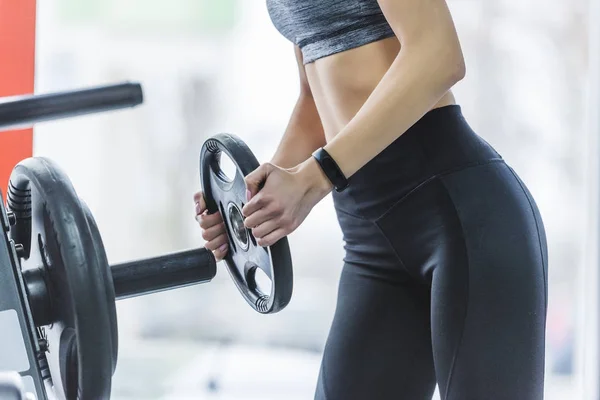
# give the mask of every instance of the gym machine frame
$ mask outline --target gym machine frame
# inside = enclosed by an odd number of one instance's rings
[[[25,354],[27,358],[19,357],[15,359],[14,354],[0,354],[0,371],[12,364],[14,368],[21,375],[26,390],[34,392],[39,400],[47,399],[44,381],[49,378],[43,350],[45,345],[38,337],[38,332],[33,323],[32,309],[28,300],[24,295],[26,290],[18,255],[23,248],[8,237],[11,225],[16,222],[14,213],[6,211],[0,190],[0,229],[5,240],[0,243],[0,323],[5,337],[22,339],[22,343],[14,343],[15,353]],[[143,103],[143,92],[140,84],[133,83],[120,84],[52,94],[32,95],[4,98],[0,99],[0,131],[31,126],[38,122],[108,111],[136,106]],[[20,391],[13,386],[11,390],[5,385],[6,391],[0,390],[3,396],[16,395]]]
[[[23,337],[12,357],[13,367],[22,376],[26,388],[40,399],[84,399],[109,398],[112,378],[117,362],[118,335],[115,300],[209,281],[216,275],[216,261],[212,252],[204,248],[189,250],[158,257],[109,266],[100,234],[90,211],[77,194],[66,174],[51,160],[31,157],[18,163],[11,175],[7,197],[7,207],[0,201],[0,226],[3,231],[6,245],[0,245],[0,324],[13,330],[11,337]],[[244,227],[242,213],[246,190],[244,177],[260,165],[249,148],[234,134],[218,134],[205,141],[200,153],[201,184],[209,213],[221,211],[231,249],[224,260],[234,282],[249,305],[258,312],[266,314],[280,311],[290,302],[293,283],[291,257],[286,237],[267,248],[258,246],[250,231]],[[0,104],[0,129],[31,124],[36,122],[134,106],[143,102],[141,85],[127,84],[49,95],[31,96]],[[235,178],[229,179],[219,167],[222,153],[227,154],[237,167]],[[271,280],[271,293],[262,293],[255,280],[257,269],[262,269]],[[4,389],[17,394],[20,389],[0,384],[0,395]],[[19,348],[26,357],[17,355]]]

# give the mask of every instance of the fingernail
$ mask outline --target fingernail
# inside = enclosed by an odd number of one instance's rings
[[[219,247],[219,251],[222,252],[224,252],[227,248],[228,246],[226,242],[225,244],[224,244]]]
[[[201,215],[196,215],[195,218],[195,219],[199,224],[201,221]]]
[[[250,201],[251,199],[251,194],[250,190],[247,190],[246,193],[247,201]]]

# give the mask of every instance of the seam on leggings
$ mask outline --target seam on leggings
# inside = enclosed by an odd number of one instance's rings
[[[403,270],[417,282],[421,282],[418,275],[411,272],[402,259],[402,258],[388,237],[383,231],[377,222],[372,222],[375,226],[378,231],[385,240],[389,247],[392,251],[400,265]]]
[[[404,271],[416,281],[421,283],[421,280],[418,274],[416,274],[407,267],[399,253],[393,245],[391,241],[381,228],[378,222],[387,216],[395,207],[399,205],[412,194],[429,183],[437,179],[441,182],[445,189],[451,199],[446,187],[441,178],[455,172],[462,171],[474,167],[505,161],[501,158],[496,158],[481,162],[473,163],[454,168],[432,176],[418,185],[391,206],[384,214],[372,221],[393,252]],[[366,218],[359,217],[345,211],[342,211],[351,216],[368,221]],[[456,208],[454,207],[457,214]]]
[[[452,197],[443,179],[440,180],[450,200],[455,211],[458,222],[461,230],[463,242],[467,259],[467,266],[466,283],[467,287],[466,298],[466,309],[462,329],[460,335],[452,360],[448,376],[445,393],[442,399],[446,400],[449,394],[454,370],[457,357],[458,357],[459,350],[462,345],[468,317],[469,313],[470,295],[470,271],[471,265],[467,243],[467,239],[458,210]]]
[[[392,204],[385,212],[375,219],[375,221],[385,217],[391,210],[401,203],[410,196],[415,193],[422,188],[427,184],[435,179],[457,172],[480,166],[496,163],[505,163],[504,159],[500,158],[494,158],[483,161],[480,161],[469,163],[440,172],[431,176],[420,183],[399,199]]]
[[[544,260],[543,248],[538,220],[534,207],[531,200],[520,179],[515,172],[511,167],[507,165],[507,167],[512,174],[515,179],[518,183],[523,193],[527,199],[529,205],[531,210],[536,227],[536,232],[537,232],[540,254],[544,276],[545,300],[545,307],[547,310],[548,304],[547,291],[548,291],[546,278],[547,274],[547,268],[546,264]]]

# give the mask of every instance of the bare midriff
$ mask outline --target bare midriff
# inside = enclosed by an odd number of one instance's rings
[[[390,67],[400,50],[400,43],[396,37],[392,37],[322,58],[305,66],[307,77],[323,127],[328,142],[349,123],[366,101]],[[455,103],[455,98],[450,90],[438,102],[433,108],[437,108]]]

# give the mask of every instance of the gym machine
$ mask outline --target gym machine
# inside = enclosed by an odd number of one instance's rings
[[[11,371],[0,375],[0,398],[49,400],[60,399],[109,399],[118,353],[118,333],[115,300],[212,281],[216,273],[216,261],[211,251],[201,248],[114,265],[109,264],[98,228],[88,207],[77,194],[69,178],[53,160],[33,156],[18,163],[11,173],[5,202],[0,192],[0,354],[0,371]],[[224,260],[233,281],[248,304],[260,314],[274,313],[283,309],[291,299],[293,280],[291,257],[287,237],[268,247],[258,246],[250,230],[244,227],[242,213],[246,191],[244,177],[259,166],[257,159],[243,141],[234,135],[221,133],[207,139],[200,150],[201,185],[209,213],[220,211],[226,227],[230,250]],[[55,119],[136,106],[143,102],[142,85],[127,83],[118,85],[61,93],[0,100],[0,130]],[[236,166],[235,177],[231,179],[221,170],[220,161],[224,152]],[[271,280],[270,293],[262,293],[255,279],[258,268]]]

